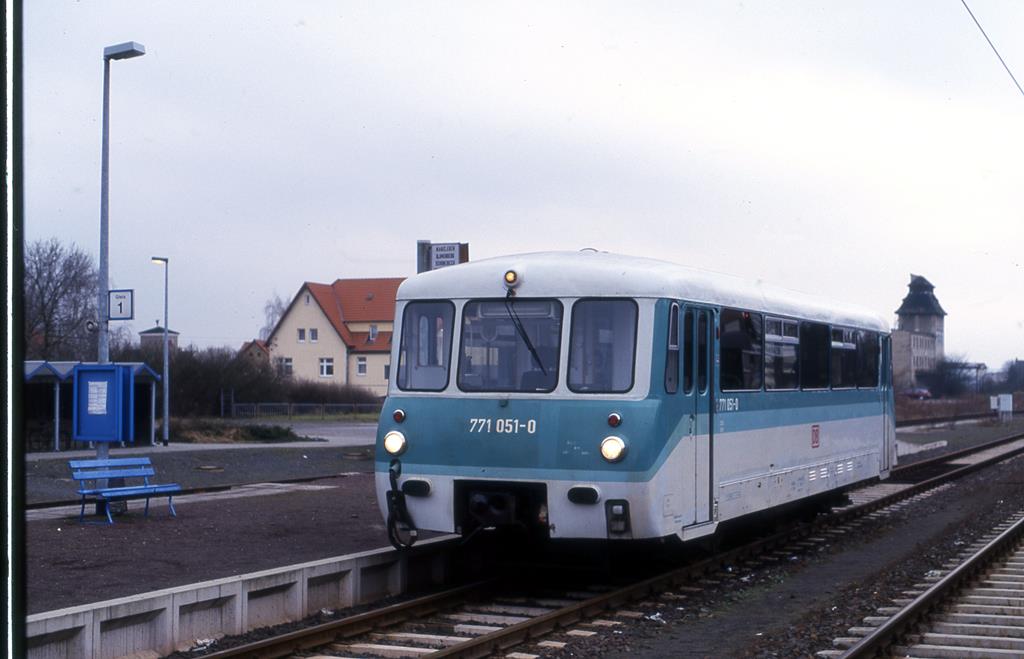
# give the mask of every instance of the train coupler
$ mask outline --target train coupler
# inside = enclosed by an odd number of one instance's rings
[[[391,461],[389,468],[390,489],[386,494],[386,501],[388,513],[386,524],[389,540],[396,549],[402,550],[410,548],[416,541],[418,537],[418,531],[414,525],[406,505],[405,494],[398,486],[398,479],[401,475],[401,462],[396,458]]]

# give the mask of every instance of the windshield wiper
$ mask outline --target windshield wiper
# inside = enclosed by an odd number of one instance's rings
[[[519,318],[512,307],[510,298],[512,293],[511,288],[505,299],[505,306],[509,316],[520,337],[523,341],[544,376],[546,376],[547,372],[542,362],[536,349],[530,339]]]

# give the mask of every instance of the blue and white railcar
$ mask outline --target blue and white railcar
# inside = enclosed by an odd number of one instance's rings
[[[721,522],[887,475],[896,460],[889,329],[884,319],[869,312],[735,278],[648,259],[585,251],[519,255],[478,261],[421,274],[404,282],[398,292],[390,386],[377,434],[375,487],[394,543],[408,545],[418,529],[467,534],[481,528],[520,526],[552,538],[635,539],[677,536],[685,540],[711,534]]]

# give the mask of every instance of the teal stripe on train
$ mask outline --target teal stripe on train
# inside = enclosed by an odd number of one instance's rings
[[[440,397],[392,397],[385,403],[378,432],[376,469],[385,471],[390,458],[381,447],[382,436],[390,430],[402,430],[409,444],[401,458],[406,472],[484,478],[515,478],[645,482],[655,474],[685,430],[689,413],[682,408],[683,396],[656,397],[638,401],[573,399],[571,403],[555,399],[475,399]],[[880,416],[884,411],[879,390],[852,390],[848,391],[747,393],[723,394],[721,399],[734,399],[736,410],[714,414],[718,434]],[[597,450],[601,440],[612,433],[624,438],[630,447],[625,459],[613,465],[604,461]],[[606,424],[609,412],[621,413],[624,423],[615,430]],[[397,407],[406,411],[406,422],[399,424],[390,417]],[[707,432],[706,421],[697,432]]]

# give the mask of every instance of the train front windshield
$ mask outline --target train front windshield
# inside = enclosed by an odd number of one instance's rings
[[[550,392],[557,386],[562,320],[562,304],[556,300],[525,300],[506,299],[498,301],[471,301],[466,303],[463,314],[458,382],[459,388],[465,391],[519,392]]]
[[[557,299],[506,299],[469,300],[463,307],[459,346],[452,346],[455,306],[448,301],[415,301],[406,305],[403,318],[397,377],[398,388],[405,391],[442,391],[448,387],[453,353],[457,356],[456,383],[459,390],[469,392],[545,393],[555,391],[559,381],[561,345],[563,333],[563,304]],[[568,365],[566,375],[569,390],[576,393],[625,393],[631,390],[634,382],[637,319],[638,311],[635,301],[627,299],[583,299],[573,303]]]

